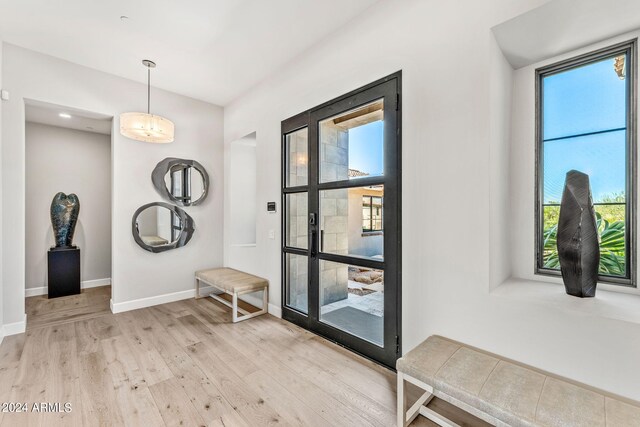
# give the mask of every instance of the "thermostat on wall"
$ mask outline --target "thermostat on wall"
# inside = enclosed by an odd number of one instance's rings
[[[267,211],[270,213],[275,213],[276,211],[276,202],[267,202]]]

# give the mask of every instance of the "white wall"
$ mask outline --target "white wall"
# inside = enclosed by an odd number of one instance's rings
[[[170,144],[151,144],[134,141],[119,135],[119,113],[144,109],[146,105],[146,86],[141,84],[11,45],[3,44],[3,86],[11,92],[11,101],[3,103],[2,148],[3,203],[13,208],[3,210],[3,264],[12,268],[3,270],[5,323],[24,321],[25,253],[25,112],[24,99],[32,99],[115,116],[112,143],[112,297],[115,310],[136,306],[126,302],[172,293],[168,298],[188,297],[193,287],[194,270],[222,265],[223,201],[223,113],[220,107],[157,89],[152,89],[151,111],[174,120],[176,128],[176,141]],[[208,199],[198,206],[185,209],[195,220],[196,231],[192,240],[183,248],[158,254],[145,251],[135,244],[131,231],[132,215],[138,207],[148,202],[161,200],[152,185],[150,175],[157,162],[167,157],[191,158],[199,161],[208,171],[212,184]],[[140,303],[159,302],[153,298]],[[154,73],[162,72],[161,62]]]
[[[256,217],[257,213],[256,196],[256,134],[252,134],[232,143],[230,147],[230,189],[229,198],[230,208],[233,213],[230,219],[231,245],[256,245]]]
[[[510,226],[510,178],[511,166],[509,162],[510,158],[513,78],[513,70],[504,57],[492,34],[490,42],[490,52],[491,70],[489,83],[490,93],[489,108],[490,114],[489,163],[489,177],[490,181],[489,200],[489,231],[489,245],[490,263],[489,280],[490,288],[494,289],[511,275]]]
[[[3,317],[4,309],[3,299],[4,297],[3,250],[3,245],[0,243],[0,344],[4,336],[4,315]],[[3,196],[2,175],[0,172],[0,242],[3,242]],[[2,70],[3,68],[3,58],[2,39],[0,39],[0,88],[3,88]],[[0,100],[0,129],[2,128],[2,114],[4,101]],[[0,165],[2,164],[2,133],[0,130]]]
[[[25,276],[27,289],[47,286],[47,252],[55,243],[50,218],[51,200],[57,192],[74,193],[80,198],[80,213],[73,241],[81,250],[81,281],[111,278],[111,137],[107,135],[27,122],[25,131],[26,149],[26,239]]]
[[[494,238],[489,235],[507,219],[509,186],[504,181],[510,174],[507,148],[511,76],[490,31],[493,26],[545,2],[498,0],[479,2],[470,0],[449,2],[407,0],[402,2],[382,1],[344,28],[334,33],[225,109],[225,139],[227,143],[256,130],[261,139],[258,145],[258,207],[270,200],[280,200],[280,121],[396,71],[403,71],[403,203],[402,207],[403,287],[403,351],[407,351],[431,334],[441,334],[616,393],[639,399],[640,324],[599,316],[593,302],[569,301],[575,308],[570,311],[556,305],[531,302],[524,298],[509,298],[491,291],[492,282],[508,276],[509,230]],[[246,270],[271,280],[270,300],[280,306],[280,216],[258,211],[256,255]],[[519,114],[534,113],[530,104],[515,108]],[[268,239],[268,230],[276,230],[277,240]],[[526,173],[534,165],[516,164]],[[558,288],[556,299],[569,298]],[[513,233],[524,233],[516,221]],[[442,225],[445,206],[447,227]]]
[[[257,182],[258,165],[262,163],[263,159],[258,160],[262,139],[254,130],[250,130],[230,140],[225,140],[225,165],[224,169],[225,177],[224,208],[225,223],[224,234],[224,265],[230,267],[256,274],[256,266],[262,263],[256,242],[260,240],[258,224],[259,218],[266,212],[266,202],[259,193],[261,184]],[[232,176],[238,173],[238,167],[233,160],[233,144],[240,143],[246,136],[255,135],[255,147],[256,159],[255,168],[252,174],[256,183],[256,194],[253,202],[256,207],[255,232],[255,244],[243,245],[238,245],[232,232],[233,216],[237,213],[237,209],[232,211],[233,199],[239,196],[233,194],[232,185]],[[270,312],[279,315],[279,299],[274,303],[270,299]],[[280,197],[269,200],[277,202],[277,209],[280,210]],[[275,282],[271,282],[272,287]],[[276,232],[274,229],[274,237]]]

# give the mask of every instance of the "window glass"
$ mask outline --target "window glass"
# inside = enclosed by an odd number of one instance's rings
[[[304,186],[308,185],[308,129],[304,128],[288,134],[285,137],[286,156],[285,158],[286,166],[286,173],[285,175],[287,187]]]
[[[286,305],[301,312],[306,314],[308,311],[308,258],[304,256],[288,253],[285,256],[285,275],[286,279],[285,286],[286,286],[285,293]]]
[[[625,79],[620,77],[615,68],[617,57],[625,58],[622,62],[624,67],[620,75],[626,74],[626,55],[617,55],[565,71],[550,75],[544,78],[544,140],[555,138],[626,127],[626,88]]]
[[[320,183],[380,176],[384,175],[384,103],[382,99],[374,102],[319,122]]]
[[[625,169],[626,159],[626,131],[623,130],[594,135],[544,142],[545,159],[544,164],[544,204],[559,204],[563,193],[565,177],[566,173],[574,168],[589,175],[592,194],[594,203],[602,202],[616,195],[624,196],[626,184],[626,173]]]
[[[629,239],[626,228],[629,209],[627,196],[629,139],[627,133],[627,110],[630,97],[627,72],[628,53],[622,52],[601,57],[589,63],[560,70],[541,77],[542,120],[539,164],[541,177],[541,245],[539,267],[552,270],[560,270],[556,245],[556,233],[566,173],[573,169],[588,174],[596,213],[601,252],[600,275],[629,278],[627,249]]]
[[[286,246],[304,249],[308,249],[308,192],[286,194],[285,202],[285,238]]]
[[[363,196],[363,232],[382,231],[383,227],[382,222],[382,197],[370,196]]]
[[[382,233],[383,215],[384,185],[325,190],[320,190],[320,251],[324,253],[379,259],[383,259],[384,253],[384,237]]]

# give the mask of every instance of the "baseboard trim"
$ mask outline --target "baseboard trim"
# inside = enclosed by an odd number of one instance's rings
[[[112,313],[119,313],[158,305],[182,300],[192,298],[195,296],[193,288],[189,290],[171,293],[150,297],[144,298],[118,303],[111,302],[110,304]]]
[[[177,301],[194,298],[194,290],[187,290],[178,292],[171,293],[150,297],[133,300],[120,303],[115,303],[110,299],[110,310],[115,314],[138,309],[145,308]],[[280,306],[270,303],[268,305],[268,312],[273,315],[279,318],[282,318],[282,311]],[[201,296],[206,294],[205,288],[201,288]]]
[[[25,291],[25,297],[30,297],[44,295],[48,293],[48,288],[46,287],[38,287],[36,288],[26,288]]]
[[[3,325],[2,329],[2,333],[3,337],[8,336],[20,334],[26,332],[26,313],[25,313],[22,321],[12,323]]]
[[[111,278],[105,278],[103,279],[98,279],[85,281],[81,282],[81,289],[85,289],[106,286],[111,285]],[[46,295],[48,292],[48,286],[42,286],[44,287],[28,288],[25,289],[25,297],[29,297],[42,295]]]
[[[101,279],[97,279],[85,281],[81,282],[81,288],[85,289],[98,287],[107,286],[111,285],[111,278],[105,278]]]
[[[268,313],[272,315],[279,318],[282,318],[282,311],[281,307],[271,303],[269,303],[268,308]]]

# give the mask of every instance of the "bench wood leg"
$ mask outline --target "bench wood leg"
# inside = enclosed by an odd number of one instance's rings
[[[259,311],[252,313],[246,311],[237,307],[237,296],[241,294],[234,294],[235,307],[234,311],[235,315],[233,318],[234,323],[245,320],[264,314],[268,312],[268,287],[266,287],[262,290],[263,292],[263,300],[262,307]],[[238,311],[244,315],[238,317],[237,313]],[[248,293],[258,292],[257,291],[245,292]]]
[[[200,280],[197,278],[195,278],[195,299],[199,299],[203,297],[200,294]]]
[[[461,427],[461,426],[451,421],[445,417],[430,409],[425,406],[419,408],[419,413],[432,421],[440,426],[445,427]]]
[[[238,294],[234,292],[232,295],[232,322],[234,323],[238,322]]]
[[[267,313],[268,311],[268,288],[265,288],[263,291],[263,306],[261,312],[261,314]]]
[[[406,397],[405,390],[406,392],[406,387],[404,379],[404,374],[398,371],[397,376],[397,427],[406,427],[407,425],[405,421],[406,419]]]
[[[425,392],[411,407],[411,408],[406,411],[406,425],[409,425],[418,415],[422,413],[422,409],[425,408],[426,410],[426,405],[431,401],[434,396],[431,392]]]
[[[214,293],[209,293],[205,296],[200,295],[201,282],[197,277],[195,280],[195,298],[198,299],[208,296],[225,305],[231,308],[232,314],[232,322],[235,323],[268,313],[268,286],[266,286],[262,289],[263,294],[262,301],[262,308],[258,311],[252,313],[239,307],[238,304],[239,295],[242,295],[248,293],[260,292],[261,290],[254,290],[237,293],[228,291],[220,290],[221,293],[225,293],[231,295],[231,303],[224,299]],[[219,289],[214,286],[206,282],[203,283],[215,289]]]
[[[440,426],[447,427],[461,427],[450,420],[425,406],[433,399],[435,391],[432,387],[424,383],[402,373],[398,371],[397,376],[398,385],[397,383],[397,427],[407,427],[418,415],[422,415],[429,419]],[[416,402],[407,410],[406,385],[405,380],[421,388],[424,392]]]

